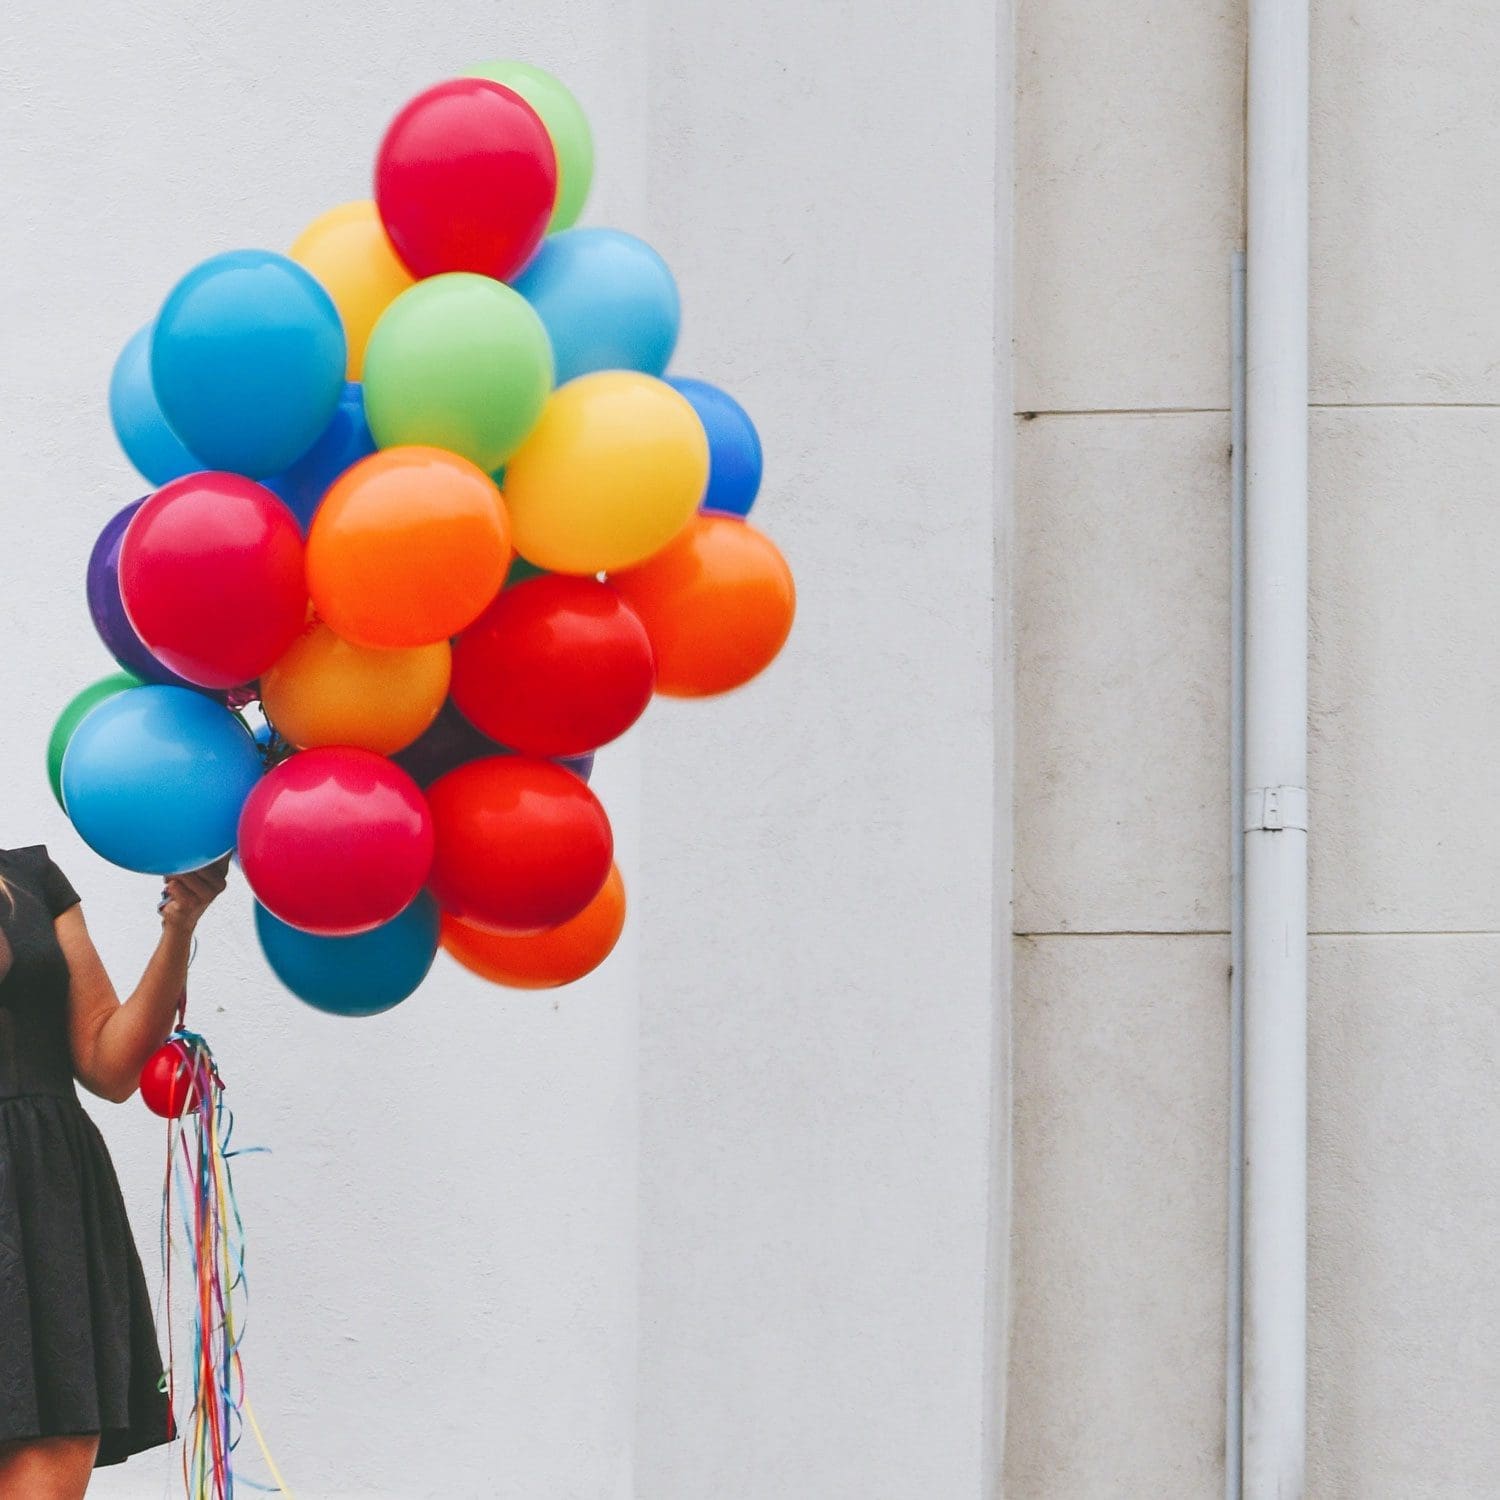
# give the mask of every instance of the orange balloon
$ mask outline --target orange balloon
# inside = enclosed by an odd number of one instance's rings
[[[789,635],[795,610],[795,590],[792,575],[782,555],[768,537],[737,517],[701,513],[666,548],[636,568],[609,575],[609,580],[642,619],[656,655],[658,692],[672,697],[700,697],[727,692],[751,680],[774,660]]]
[[[290,249],[290,258],[303,266],[327,289],[339,312],[347,340],[347,379],[361,380],[364,351],[375,322],[394,299],[415,283],[390,244],[373,201],[348,202],[323,214],[305,229]]]
[[[623,930],[626,912],[625,886],[617,866],[613,866],[602,890],[582,912],[560,925],[540,933],[522,935],[504,934],[474,926],[445,912],[442,917],[441,945],[462,965],[494,983],[517,989],[548,989],[574,982],[598,967],[613,950]]]
[[[410,744],[431,725],[446,699],[451,671],[451,648],[447,640],[405,649],[373,649],[342,640],[322,621],[314,621],[260,681],[261,701],[267,717],[284,738],[299,748],[346,744],[388,755]]]
[[[449,639],[471,624],[486,608],[502,586],[511,554],[506,510],[492,479],[469,461],[444,449],[398,446],[362,459],[335,482],[319,506],[306,546],[308,588],[317,613],[339,637],[359,645],[384,648],[415,647]]]

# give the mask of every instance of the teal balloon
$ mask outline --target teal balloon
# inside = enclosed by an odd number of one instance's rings
[[[584,374],[611,369],[633,370],[660,377],[665,371],[677,342],[680,323],[680,303],[676,284],[665,262],[648,244],[625,232],[604,228],[575,228],[549,236],[513,286],[536,310],[552,343],[557,385]]]
[[[244,724],[225,706],[198,692],[177,686],[150,685],[123,690],[95,706],[74,729],[62,761],[62,793],[67,812],[79,834],[100,856],[124,868],[157,875],[178,874],[205,866],[234,848],[241,809],[263,769],[259,750]]]
[[[156,321],[151,339],[150,377],[161,412],[182,443],[203,461],[202,466],[260,479],[286,471],[312,447],[328,427],[345,387],[346,345],[341,319],[329,294],[306,269],[284,256],[263,250],[239,250],[215,256],[189,272],[170,293]]]
[[[163,416],[152,383],[150,369],[151,325],[145,326],[130,339],[115,363],[109,387],[109,410],[116,437],[131,463],[155,487],[206,467],[182,443]]]
[[[512,560],[504,582],[504,587],[509,588],[537,577],[544,576],[546,570],[540,568],[516,554]]]
[[[354,1017],[372,1016],[390,1009],[411,995],[427,977],[439,944],[440,912],[433,898],[423,891],[402,913],[372,930],[352,936],[331,937],[305,932],[284,922],[258,903],[255,914],[257,935],[269,965],[285,987],[310,1006],[330,1014]]]

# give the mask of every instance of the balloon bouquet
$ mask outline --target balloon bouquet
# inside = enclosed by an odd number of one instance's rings
[[[397,113],[376,153],[373,201],[348,202],[313,221],[286,253],[236,249],[190,270],[118,357],[108,395],[115,433],[153,490],[106,521],[88,563],[87,601],[101,638],[122,669],[82,690],[60,716],[48,752],[53,787],[80,836],[106,860],[160,876],[199,867],[234,849],[256,899],[256,933],[273,972],[304,1002],[339,1015],[373,1015],[402,1001],[424,981],[439,946],[485,979],[523,990],[569,984],[602,963],[622,932],[626,900],[606,813],[588,783],[593,754],[631,728],[655,694],[700,698],[740,687],[774,659],[792,627],[793,579],[775,545],[746,521],[761,481],[761,444],[745,410],[712,384],[667,373],[680,326],[678,290],[664,261],[640,239],[610,228],[575,227],[594,172],[591,131],[575,99],[555,77],[523,63],[503,61],[427,88]],[[146,1098],[160,1113],[202,1117],[187,1199],[211,1217],[219,1082],[206,1043],[182,1029],[147,1069]],[[230,1387],[231,1337],[204,1381]]]

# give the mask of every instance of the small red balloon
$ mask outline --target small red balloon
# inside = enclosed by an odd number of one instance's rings
[[[141,1070],[139,1086],[143,1101],[152,1112],[164,1118],[176,1118],[197,1106],[198,1098],[194,1066],[188,1049],[181,1041],[173,1041],[165,1044],[150,1056]]]
[[[534,109],[513,90],[488,80],[465,78],[447,81],[418,94],[396,116],[379,147],[375,176],[375,198],[388,238],[414,277],[423,278],[446,272],[469,271],[504,280],[523,268],[540,244],[552,213],[557,191],[557,159],[548,131]]]
[[[131,625],[153,654],[179,676],[199,686],[224,690],[254,680],[280,657],[304,627],[307,603],[301,531],[291,512],[270,490],[241,476],[208,470],[173,481],[145,501],[133,517],[122,539],[119,563],[120,594]]]
[[[451,694],[460,711],[484,734],[523,754],[545,757],[576,755],[597,749],[626,731],[648,706],[656,679],[652,650],[644,625],[630,607],[609,585],[585,578],[544,575],[503,591],[480,619],[460,636],[454,651]]]
[[[359,748],[337,746],[304,750],[273,768],[255,787],[243,808],[239,828],[239,858],[247,880],[258,900],[277,918],[305,931],[332,936],[352,935],[372,929],[402,912],[419,893],[431,869],[434,839],[431,814],[415,781],[385,757]]]
[[[472,924],[503,932],[538,932],[565,922],[583,910],[601,890],[610,872],[613,854],[612,831],[601,803],[580,779],[553,763],[517,755],[474,760],[444,775],[427,790],[437,838],[430,886],[442,908]]]

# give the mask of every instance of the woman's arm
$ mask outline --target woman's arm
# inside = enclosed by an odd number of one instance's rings
[[[185,987],[193,932],[204,910],[226,886],[228,856],[207,868],[166,879],[160,940],[131,996],[121,1002],[91,939],[80,906],[73,906],[56,918],[56,931],[68,965],[70,979],[69,1028],[75,1074],[84,1087],[103,1098],[122,1103],[135,1091],[142,1066],[173,1030],[178,1002]]]

